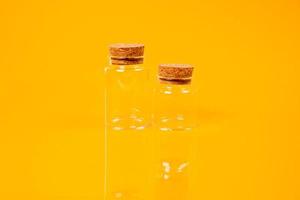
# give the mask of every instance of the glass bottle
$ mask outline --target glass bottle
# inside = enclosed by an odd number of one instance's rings
[[[193,68],[193,66],[185,64],[160,64],[158,71],[158,82],[155,90],[154,103],[154,123],[156,142],[156,157],[155,155],[156,163],[155,200],[162,200],[168,199],[177,200],[183,200],[192,199],[191,194],[191,173],[193,169],[193,143],[192,132],[196,125],[195,109],[195,105],[193,89],[191,83]]]
[[[144,199],[148,196],[149,188],[147,186],[149,183],[149,156],[150,152],[149,143],[149,138],[150,134],[148,127],[150,122],[149,93],[148,72],[143,65],[143,61],[144,45],[140,44],[114,44],[109,47],[110,53],[110,65],[105,68],[105,161],[105,200],[122,199],[127,200]]]

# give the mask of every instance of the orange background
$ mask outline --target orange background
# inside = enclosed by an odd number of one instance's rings
[[[5,1],[0,2],[0,186],[0,199],[51,199],[55,200],[68,199],[102,199],[103,193],[103,69],[107,62],[107,45],[116,42],[140,42],[146,44],[146,66],[154,70],[159,62],[191,63],[196,66],[194,83],[200,90],[198,98],[200,109],[198,113],[201,126],[198,142],[199,164],[199,199],[253,199],[257,200],[276,199],[292,200],[300,199],[300,160],[300,95],[299,90],[300,76],[300,3],[296,0],[209,1],[185,0],[146,1],[142,0],[87,1],[56,0],[32,1],[19,0]]]

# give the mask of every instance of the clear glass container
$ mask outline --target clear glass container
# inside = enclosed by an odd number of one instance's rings
[[[144,67],[141,60],[137,61],[134,57],[126,58],[122,57],[105,68],[105,150],[105,200],[122,199],[126,200],[145,199],[149,196],[149,180],[150,162],[149,157],[151,152],[149,148],[150,142],[150,134],[149,127],[151,114],[149,104],[150,96],[149,92],[148,71]]]
[[[178,200],[187,200],[192,198],[191,186],[192,182],[191,176],[194,164],[193,163],[193,131],[196,126],[195,107],[195,94],[191,82],[191,77],[181,79],[181,66],[172,65],[173,69],[170,70],[171,74],[176,72],[175,68],[179,67],[179,77],[174,76],[165,78],[163,73],[159,75],[159,80],[156,84],[154,98],[154,109],[153,118],[155,134],[155,161],[156,165],[155,174],[155,182],[154,195],[156,200],[163,200],[167,199]]]

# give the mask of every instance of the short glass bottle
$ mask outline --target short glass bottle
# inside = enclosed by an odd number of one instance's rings
[[[155,147],[156,170],[155,199],[160,200],[167,199],[186,200],[191,199],[191,174],[193,166],[193,137],[191,133],[196,126],[195,107],[195,99],[191,83],[193,68],[193,66],[185,64],[164,64],[159,65],[158,74],[158,82],[155,90],[154,101],[154,111],[153,118],[156,142]]]

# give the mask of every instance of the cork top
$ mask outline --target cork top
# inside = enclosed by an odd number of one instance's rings
[[[144,53],[144,45],[142,44],[130,44],[116,43],[118,44],[113,44],[109,46],[110,55],[111,57],[122,58],[127,58],[142,57]]]
[[[184,84],[189,83],[191,82],[193,70],[194,67],[192,65],[186,64],[160,64],[159,67],[158,73],[158,77],[161,81],[165,81]]]

